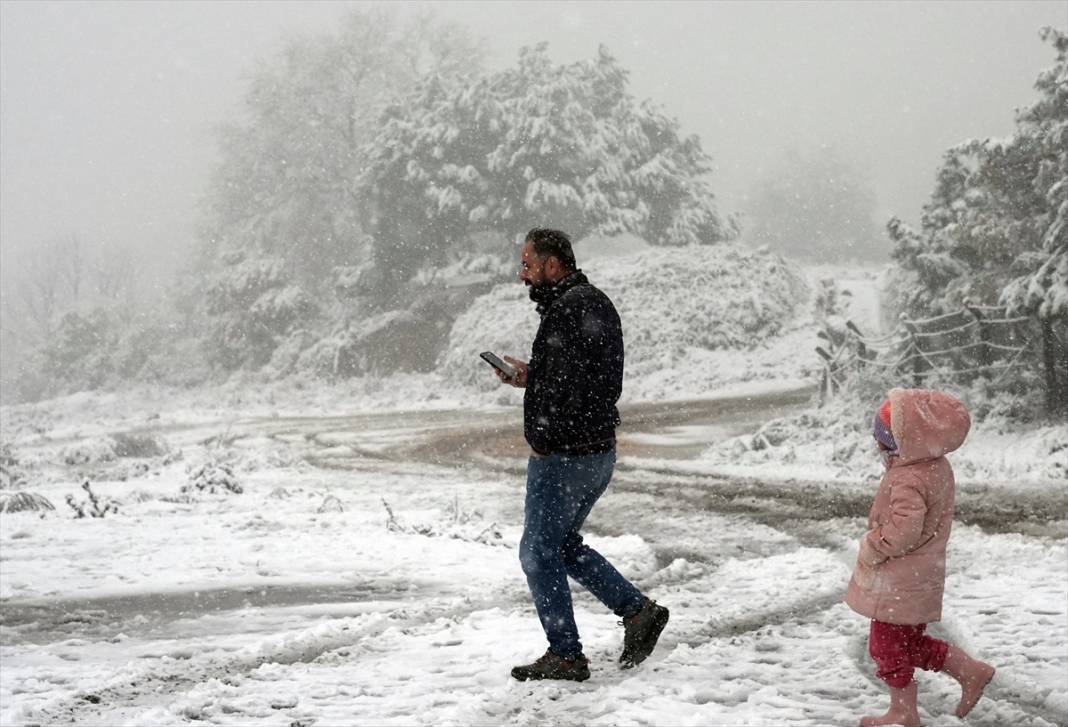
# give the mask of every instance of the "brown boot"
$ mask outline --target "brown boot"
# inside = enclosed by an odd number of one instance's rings
[[[962,690],[961,699],[955,711],[957,717],[962,718],[968,714],[980,699],[986,686],[991,680],[996,670],[993,666],[972,658],[967,653],[955,646],[950,646],[947,652],[946,657],[942,670],[960,683]]]
[[[622,670],[635,667],[647,658],[656,646],[659,637],[669,619],[669,610],[646,597],[639,611],[628,618],[623,619],[620,623],[625,626],[624,647],[619,660]]]
[[[547,650],[544,655],[531,664],[517,666],[512,668],[511,673],[512,677],[520,681],[535,680],[559,680],[586,681],[590,676],[588,661],[584,655],[580,655],[574,659],[565,659],[555,654],[551,650]]]
[[[904,727],[921,727],[917,705],[918,687],[917,682],[911,681],[906,687],[899,689],[890,687],[891,703],[889,710],[882,716],[864,716],[859,723],[861,727],[870,727],[878,725],[900,725]]]

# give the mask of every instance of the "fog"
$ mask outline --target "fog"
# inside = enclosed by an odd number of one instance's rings
[[[406,12],[429,7],[442,16],[460,20],[486,39],[491,65],[513,63],[519,46],[546,39],[561,62],[589,56],[604,42],[630,72],[633,94],[660,102],[689,132],[698,134],[717,165],[711,181],[725,213],[741,209],[753,182],[788,149],[831,145],[865,168],[876,193],[881,224],[890,213],[914,220],[930,189],[942,151],[965,138],[1003,135],[1012,129],[1012,109],[1029,101],[1036,72],[1049,63],[1049,51],[1036,37],[1041,25],[1065,25],[1068,2],[1014,2],[804,3],[437,3],[404,5]],[[2,7],[2,128],[0,237],[5,251],[68,232],[164,252],[185,249],[194,233],[197,202],[214,157],[213,126],[238,114],[246,76],[259,58],[271,57],[294,33],[325,33],[352,5],[347,3],[229,2],[74,3],[5,2]]]
[[[1068,2],[757,3],[492,3],[390,3],[402,16],[425,12],[461,24],[484,43],[483,68],[492,71],[515,65],[519,48],[547,40],[554,64],[592,58],[603,43],[629,74],[629,92],[637,99],[651,99],[680,122],[682,134],[696,134],[714,163],[709,185],[719,213],[738,216],[745,241],[748,211],[760,207],[765,218],[778,209],[777,197],[758,194],[760,182],[774,179],[805,187],[806,173],[791,174],[793,161],[820,157],[840,159],[855,200],[872,208],[867,249],[878,251],[880,230],[892,214],[916,222],[947,148],[970,138],[1000,137],[1014,132],[1014,109],[1033,102],[1035,77],[1050,63],[1050,48],[1038,38],[1040,27],[1068,25]],[[69,256],[74,241],[101,260],[137,260],[135,265],[110,265],[109,276],[134,276],[137,298],[167,290],[197,245],[212,170],[219,162],[219,126],[241,121],[250,77],[278,60],[293,38],[335,35],[342,19],[365,4],[337,2],[4,2],[0,8],[0,300],[4,322],[0,353],[10,357],[12,347],[31,350],[50,336],[59,306],[34,315],[39,324],[21,325],[12,305],[14,280],[29,284],[32,258]],[[21,298],[49,298],[40,289]],[[37,330],[34,341],[15,330]]]

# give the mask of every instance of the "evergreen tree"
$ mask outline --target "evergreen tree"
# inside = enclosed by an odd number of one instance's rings
[[[592,232],[632,232],[660,245],[714,243],[733,235],[733,225],[718,217],[706,179],[711,163],[696,137],[681,137],[678,124],[649,102],[637,104],[627,92],[627,74],[603,46],[595,59],[555,66],[544,43],[521,50],[517,66],[456,85],[445,84],[437,73],[425,79],[415,94],[387,110],[364,182],[373,207],[375,260],[387,288],[409,279],[421,265],[465,250],[481,232],[505,241],[539,223],[567,229],[576,239]]]
[[[205,342],[210,357],[227,368],[265,363],[274,347],[311,318],[332,297],[338,269],[362,265],[370,254],[363,229],[364,203],[357,183],[381,113],[391,98],[406,91],[431,66],[447,77],[478,66],[479,49],[461,30],[424,15],[403,23],[392,11],[378,8],[351,12],[334,35],[293,40],[280,55],[254,71],[245,100],[246,120],[220,129],[221,156],[208,197],[199,260],[190,283],[205,304],[210,330]]]
[[[957,310],[967,303],[1006,305],[1010,311],[1035,317],[1046,387],[1048,410],[1068,412],[1068,61],[1068,37],[1062,32],[1045,28],[1043,38],[1052,42],[1057,54],[1055,64],[1041,73],[1035,85],[1040,97],[1035,103],[1017,114],[1015,133],[1003,140],[971,140],[947,151],[931,201],[925,207],[919,232],[894,219],[888,230],[895,243],[894,255],[906,279],[917,284],[905,301],[906,312],[920,316]]]
[[[1036,85],[1042,97],[1035,105],[1017,115],[1017,131],[1007,139],[969,140],[949,150],[938,173],[935,190],[922,215],[920,231],[913,230],[896,218],[887,226],[895,246],[894,257],[919,285],[909,301],[908,312],[919,315],[959,308],[966,298],[979,303],[1007,302],[1018,309],[1037,313],[1041,306],[1063,312],[1056,302],[1063,298],[1064,278],[1057,282],[1057,249],[1063,250],[1065,237],[1064,214],[1060,209],[1068,176],[1068,134],[1065,130],[1068,107],[1065,74],[1065,35],[1048,29],[1043,36],[1052,38],[1058,50],[1058,64],[1042,73]]]
[[[274,258],[247,258],[235,252],[226,262],[222,273],[214,276],[207,290],[206,312],[211,318],[209,358],[224,369],[233,369],[245,365],[257,368],[267,363],[271,355],[287,336],[307,322],[316,311],[316,305],[300,286],[293,284],[287,274],[284,261]]]
[[[1043,200],[1042,214],[1038,222],[1038,230],[1041,234],[1041,250],[1021,256],[1015,262],[1015,269],[1025,271],[1005,287],[1001,298],[1014,309],[1036,314],[1043,319],[1068,319],[1068,34],[1049,28],[1042,33],[1054,46],[1057,52],[1056,64],[1042,73],[1035,85],[1042,97],[1019,115],[1021,144],[1025,139],[1037,159],[1031,179],[1033,193]]]

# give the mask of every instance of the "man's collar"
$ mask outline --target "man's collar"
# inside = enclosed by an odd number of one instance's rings
[[[554,284],[539,286],[531,286],[530,297],[536,304],[538,313],[543,316],[557,299],[573,287],[589,281],[581,270],[577,269]]]

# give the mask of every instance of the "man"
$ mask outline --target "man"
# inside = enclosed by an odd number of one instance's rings
[[[611,301],[577,269],[570,239],[561,231],[538,228],[529,231],[522,249],[521,277],[542,319],[527,363],[508,356],[504,357],[516,370],[511,379],[498,372],[502,381],[524,389],[524,434],[532,450],[528,463],[524,532],[520,546],[520,561],[550,647],[535,663],[514,667],[511,675],[518,680],[559,679],[582,681],[589,678],[589,667],[579,639],[567,576],[573,578],[621,618],[625,629],[621,668],[631,668],[649,656],[668,620],[669,610],[649,600],[598,553],[585,544],[578,530],[611,479],[615,461],[615,430],[620,421],[616,405],[622,389],[624,354],[620,319]]]

